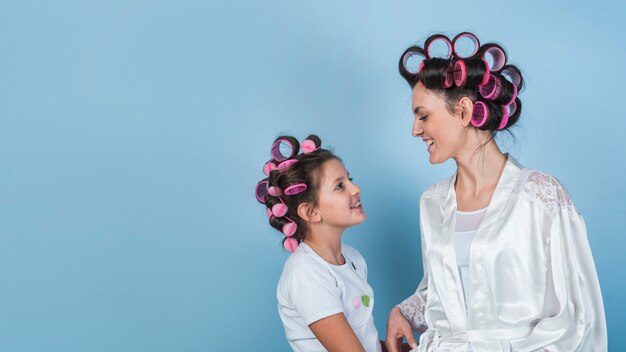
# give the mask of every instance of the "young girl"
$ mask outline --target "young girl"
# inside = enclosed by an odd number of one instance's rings
[[[365,260],[357,250],[341,243],[341,237],[345,229],[363,222],[366,217],[360,201],[360,189],[353,183],[340,159],[328,150],[320,148],[321,142],[317,136],[311,135],[300,145],[296,139],[290,136],[279,136],[271,147],[272,160],[266,163],[263,169],[268,177],[257,184],[256,191],[257,199],[266,206],[270,225],[283,233],[283,247],[293,253],[286,262],[278,286],[277,293],[279,313],[289,342],[294,351],[382,351],[372,314],[374,303],[373,291],[367,282],[367,268]]]

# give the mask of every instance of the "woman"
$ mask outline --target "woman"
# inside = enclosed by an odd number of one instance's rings
[[[456,174],[424,191],[420,201],[421,238],[424,275],[415,293],[393,309],[389,315],[386,347],[391,352],[396,352],[403,337],[414,344],[411,328],[422,333],[417,351],[607,351],[607,340],[602,298],[583,220],[565,189],[557,179],[542,172],[524,168],[512,157],[501,152],[494,140],[495,134],[514,126],[521,114],[521,102],[517,94],[524,81],[516,66],[506,65],[506,52],[495,44],[481,45],[472,33],[461,33],[452,41],[441,35],[431,36],[423,48],[411,46],[400,59],[400,72],[413,89],[412,106],[415,116],[412,134],[426,143],[432,165],[453,158],[457,166]],[[448,54],[435,59],[430,52],[434,44],[448,46]],[[474,48],[464,55],[457,48],[462,41]],[[417,70],[411,69],[411,62],[416,56],[424,59]]]

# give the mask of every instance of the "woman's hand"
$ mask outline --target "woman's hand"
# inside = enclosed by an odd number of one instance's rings
[[[416,339],[413,337],[411,325],[403,315],[398,307],[394,307],[389,314],[387,322],[387,332],[385,344],[388,352],[401,352],[402,344],[402,339],[406,338],[409,345],[413,347],[417,345]]]

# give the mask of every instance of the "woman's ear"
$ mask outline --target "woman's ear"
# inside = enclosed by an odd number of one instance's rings
[[[472,100],[468,97],[465,96],[460,99],[459,104],[461,121],[463,126],[466,127],[471,123],[471,119],[473,111],[473,107],[474,103],[473,104]]]
[[[307,222],[312,223],[318,222],[321,221],[321,217],[319,213],[308,203],[304,202],[306,203],[303,203],[299,204],[297,211],[298,216]]]

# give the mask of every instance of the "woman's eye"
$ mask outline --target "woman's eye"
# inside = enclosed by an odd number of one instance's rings
[[[421,117],[420,116],[419,120],[424,121],[426,121],[428,117],[428,115],[426,115]]]

